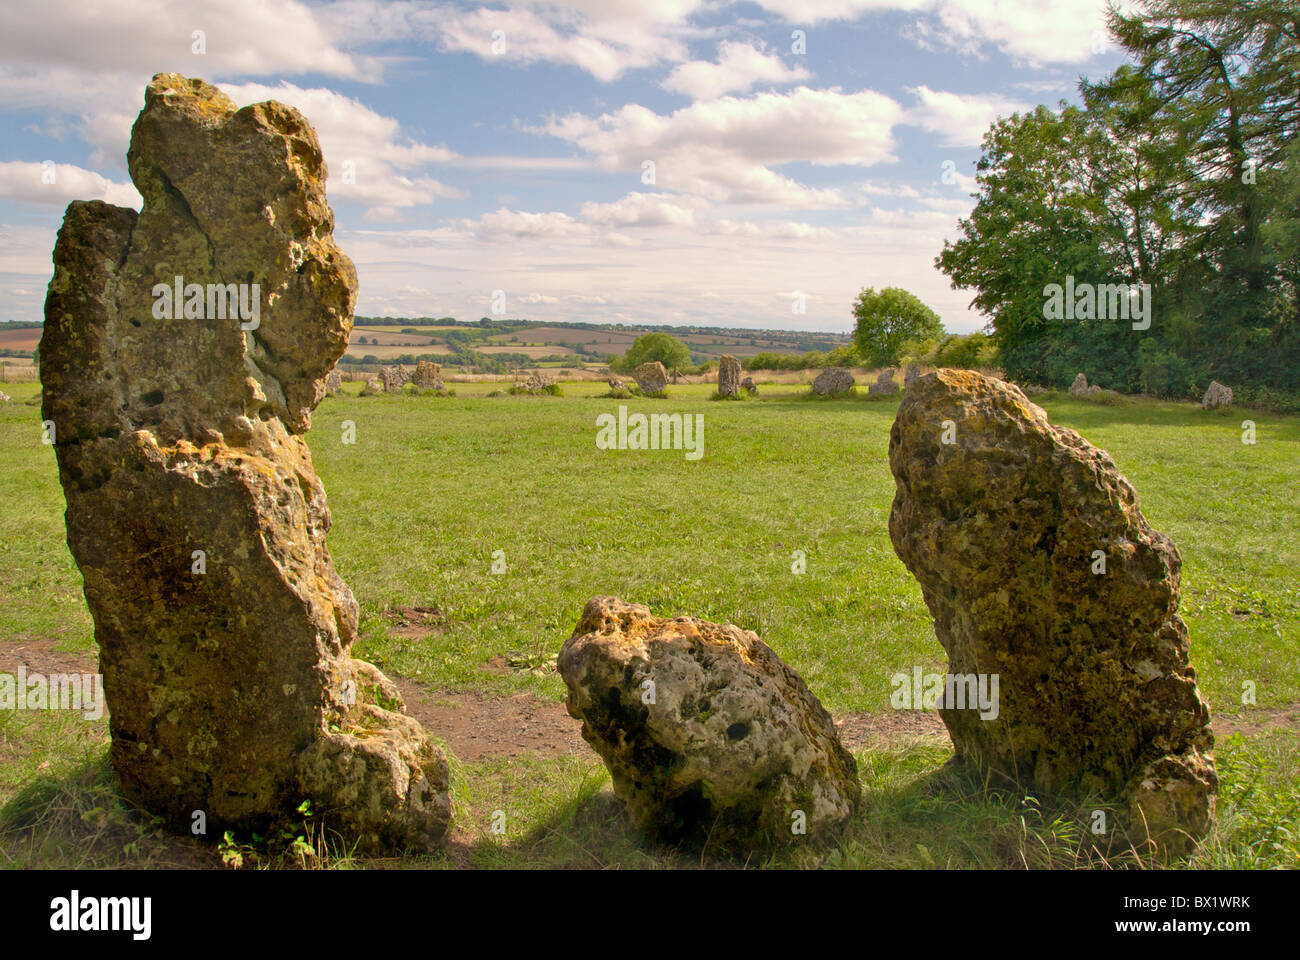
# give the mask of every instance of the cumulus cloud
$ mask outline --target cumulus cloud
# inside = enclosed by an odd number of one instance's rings
[[[52,205],[63,207],[73,200],[101,200],[114,205],[139,209],[142,203],[141,196],[132,184],[113,181],[95,172],[73,165],[47,162],[0,161],[0,197],[31,203]]]
[[[696,210],[708,205],[696,198],[634,192],[614,202],[604,203],[588,202],[583,205],[580,216],[590,224],[613,227],[658,226],[694,226]]]
[[[461,192],[429,176],[415,173],[424,167],[459,159],[453,150],[413,140],[403,134],[398,120],[381,114],[354,99],[325,88],[301,88],[286,82],[273,87],[261,84],[220,84],[222,90],[241,106],[274,98],[300,110],[316,130],[329,171],[328,191],[331,198],[350,199],[369,205],[369,220],[397,219],[402,208],[431,204],[438,198],[460,198]]]
[[[643,3],[620,0],[613,2],[588,2],[573,0],[565,4],[538,2],[509,2],[503,9],[481,8],[469,10],[443,6],[432,26],[440,47],[445,51],[473,53],[489,61],[518,65],[542,62],[572,65],[603,82],[612,82],[628,70],[684,60],[689,53],[682,38],[688,31],[682,25],[700,2]]]
[[[87,3],[82,0],[43,0],[38,3],[6,4],[4,32],[0,33],[0,55],[7,63],[71,66],[83,71],[104,73],[175,70],[189,74],[223,72],[243,75],[316,73],[357,79],[373,76],[374,63],[344,53],[317,19],[312,8],[295,0],[158,0],[119,4]]]
[[[1106,4],[1100,0],[755,0],[759,6],[789,23],[814,25],[837,20],[851,21],[873,13],[900,12],[916,15],[907,33],[928,48],[954,49],[967,54],[978,54],[987,46],[993,46],[1012,58],[1029,64],[1080,63],[1098,55],[1097,45],[1104,42]],[[1121,3],[1122,8],[1130,8],[1133,3]]]
[[[597,117],[577,113],[552,119],[537,131],[569,141],[595,157],[601,169],[643,172],[646,160],[654,164],[655,185],[721,202],[766,203],[810,209],[840,205],[846,202],[838,190],[809,188],[771,169],[790,163],[869,166],[895,161],[892,128],[903,116],[902,108],[889,97],[869,90],[848,94],[836,88],[821,90],[800,87],[788,93],[762,93],[747,99],[728,97],[696,103],[664,116],[635,103]]]
[[[908,89],[917,99],[918,105],[908,112],[905,122],[940,135],[942,145],[957,147],[978,147],[985,133],[993,122],[1000,117],[1032,109],[1031,104],[994,94],[962,94],[933,90],[924,85]]]
[[[725,41],[719,47],[717,62],[693,61],[678,65],[661,84],[664,88],[698,100],[713,99],[732,92],[746,93],[758,84],[785,85],[810,78],[811,74],[803,66],[788,67],[777,55],[764,53],[750,44]]]

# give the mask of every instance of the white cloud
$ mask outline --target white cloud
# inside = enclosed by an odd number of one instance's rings
[[[970,293],[950,290],[948,279],[933,268],[933,258],[946,238],[956,238],[956,218],[946,209],[890,210],[866,208],[847,225],[829,227],[789,220],[708,220],[700,209],[693,224],[644,225],[635,230],[586,222],[563,214],[498,212],[483,218],[497,228],[513,228],[514,234],[497,238],[510,252],[503,257],[501,245],[481,243],[480,221],[462,221],[447,229],[411,231],[339,231],[339,242],[354,260],[363,279],[358,313],[419,314],[478,317],[492,290],[506,290],[511,314],[543,320],[569,319],[596,322],[678,322],[711,325],[847,331],[851,326],[850,306],[860,287],[898,285],[910,290],[939,313],[950,330],[966,333],[984,322],[967,308]],[[437,303],[395,292],[413,276],[434,272],[439,278]],[[792,314],[789,290],[807,294],[808,314]]]
[[[491,242],[524,238],[551,238],[585,236],[590,234],[590,226],[562,212],[550,212],[536,213],[510,210],[503,208],[494,212],[486,213],[476,221],[470,220],[458,221],[459,226],[471,232],[476,239]]]
[[[729,97],[693,104],[664,116],[634,103],[598,117],[576,114],[552,119],[538,131],[569,141],[595,157],[601,169],[642,173],[644,161],[654,162],[655,186],[701,196],[716,202],[773,204],[811,209],[845,204],[838,190],[809,188],[771,169],[790,163],[867,166],[895,161],[892,126],[902,118],[902,108],[889,98],[869,90],[846,95],[837,88],[818,90],[801,87],[787,93],[762,93],[747,99]]]
[[[270,99],[279,100],[302,111],[316,131],[329,169],[328,193],[331,199],[349,199],[370,205],[366,217],[374,222],[397,219],[402,208],[435,203],[435,199],[461,197],[460,192],[429,176],[415,174],[422,168],[459,159],[453,151],[406,138],[397,120],[374,111],[357,100],[324,88],[303,89],[287,82],[274,87],[261,84],[220,84],[221,89],[241,106]]]
[[[933,0],[754,0],[760,7],[779,16],[788,23],[815,25],[835,20],[854,20],[866,13],[883,11],[918,10],[932,5]]]
[[[583,205],[581,212],[582,219],[596,225],[615,227],[648,226],[694,226],[696,210],[708,205],[696,198],[634,192],[615,202],[605,203],[588,202]]]
[[[1034,65],[1050,63],[1079,63],[1100,55],[1094,45],[1105,37],[1105,0],[755,0],[762,8],[781,17],[786,23],[812,26],[835,20],[858,20],[871,13],[900,12],[917,14],[908,33],[924,47],[956,50],[968,54],[978,54],[985,45],[992,45],[1015,60]]]
[[[52,205],[63,207],[73,200],[101,200],[114,205],[140,209],[142,198],[132,184],[113,181],[95,172],[71,164],[48,164],[40,162],[0,161],[0,197],[31,203]]]
[[[693,61],[678,65],[661,84],[665,89],[683,94],[697,100],[713,99],[731,92],[746,93],[758,84],[784,85],[808,79],[811,75],[803,66],[788,67],[776,54],[765,54],[750,44],[725,41],[719,47],[718,62]]]
[[[373,64],[342,52],[308,5],[291,0],[139,0],[129,3],[91,3],[84,0],[42,0],[38,3],[5,4],[4,31],[0,33],[0,57],[9,64],[61,65],[92,73],[181,71],[187,75],[223,73],[247,75],[316,73],[358,79],[373,77]],[[202,30],[204,51],[196,54],[194,32]]]
[[[978,147],[986,131],[997,118],[1032,109],[1030,104],[994,94],[962,94],[933,90],[923,85],[908,89],[918,100],[918,106],[909,111],[904,122],[940,135],[942,145],[956,147]]]
[[[630,69],[686,60],[688,51],[680,36],[693,32],[679,27],[700,3],[692,1],[662,4],[629,2],[579,2],[563,4],[537,2],[507,4],[505,9],[478,8],[471,11],[443,6],[434,25],[440,46],[444,51],[473,53],[488,61],[519,65],[543,62],[573,65],[602,82],[611,82]]]

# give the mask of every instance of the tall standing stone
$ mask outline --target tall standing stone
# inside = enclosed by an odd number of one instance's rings
[[[723,397],[734,397],[739,395],[742,375],[742,368],[738,359],[730,355],[722,355],[720,359],[718,377],[718,394]]]
[[[668,374],[661,361],[651,361],[639,365],[634,372],[634,376],[642,392],[647,395],[657,395],[663,391],[668,381]]]
[[[347,654],[357,635],[358,603],[335,569],[325,542],[331,515],[304,436],[351,330],[357,283],[353,265],[332,239],[333,216],[325,195],[326,170],[315,133],[301,113],[274,100],[239,109],[227,96],[200,80],[162,73],[152,79],[132,135],[128,167],[144,201],[142,213],[94,201],[70,203],[56,244],[41,344],[44,417],[54,422],[69,545],[83,575],[110,710],[111,758],[127,798],[185,831],[202,810],[210,837],[228,830],[265,832],[291,820],[298,805],[309,799],[317,820],[363,850],[429,845],[443,836],[450,816],[447,763],[403,707],[394,685],[375,668]],[[217,310],[213,293],[243,295],[250,311]],[[164,295],[179,282],[184,302],[164,310]]]
[[[431,390],[440,391],[445,388],[442,377],[440,364],[431,361],[419,360],[411,379],[412,384],[419,390]]]
[[[888,527],[896,552],[920,582],[939,639],[949,655],[949,674],[999,676],[999,701],[995,719],[945,700],[940,712],[956,746],[956,761],[983,776],[1038,792],[1098,795],[1124,805],[1130,835],[1142,842],[1149,834],[1165,852],[1180,852],[1209,828],[1217,784],[1207,706],[1198,692],[1186,627],[1178,613],[1181,560],[1176,546],[1143,518],[1134,489],[1107,455],[1070,430],[1055,426],[1016,386],[972,372],[944,369],[919,378],[906,393],[891,431],[889,457],[897,488]]]

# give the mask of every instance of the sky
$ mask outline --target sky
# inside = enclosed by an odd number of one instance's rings
[[[364,0],[308,4],[294,0],[0,0],[0,321],[40,320],[56,233],[69,200],[93,198],[140,209],[125,166],[130,130],[151,75],[170,70],[213,82],[241,105],[274,98],[300,109],[316,129],[329,168],[328,198],[336,213],[336,241],[358,266],[358,315],[369,316],[498,316],[557,321],[750,327],[848,332],[853,301],[862,287],[904,286],[935,310],[952,333],[980,329],[986,321],[934,266],[934,259],[970,210],[981,137],[994,118],[1076,97],[1079,76],[1102,77],[1124,61],[1104,30],[1105,0],[591,0],[472,3]]]

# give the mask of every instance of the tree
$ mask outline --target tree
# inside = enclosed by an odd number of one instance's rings
[[[668,371],[689,365],[691,361],[690,349],[684,342],[666,333],[655,332],[646,334],[638,338],[626,352],[624,362],[624,370],[631,371],[645,362],[660,361]]]
[[[943,335],[944,329],[938,315],[915,296],[902,288],[890,287],[877,292],[872,288],[863,288],[852,307],[856,322],[855,339],[858,351],[869,365],[888,366],[896,363],[904,341],[936,338]]]

